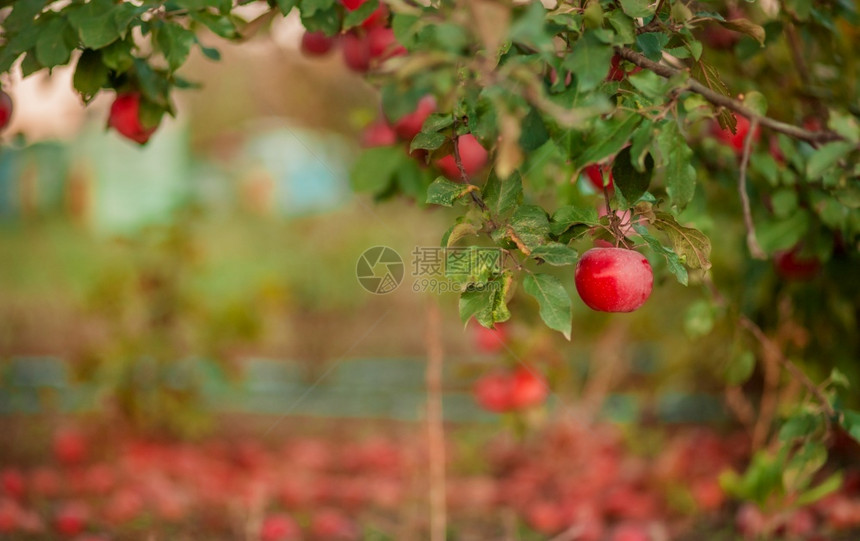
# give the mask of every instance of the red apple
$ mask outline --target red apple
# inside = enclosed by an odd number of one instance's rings
[[[577,291],[585,304],[594,310],[608,312],[631,312],[642,306],[650,295],[653,283],[653,272],[648,260],[640,253],[622,248],[592,248],[582,255],[575,269],[575,283]]]
[[[815,257],[808,257],[800,255],[800,247],[797,246],[788,251],[780,251],[775,253],[773,261],[777,274],[786,280],[801,281],[808,281],[817,276],[821,269],[821,264]]]
[[[474,325],[473,328],[474,343],[479,352],[491,354],[498,353],[504,350],[509,337],[509,332],[505,323],[496,323],[493,329],[489,329],[481,325]]]
[[[750,129],[750,122],[746,117],[734,115],[737,121],[736,130],[734,134],[728,129],[722,129],[716,120],[712,125],[712,131],[718,140],[724,144],[733,148],[738,155],[742,154],[746,137]],[[757,129],[753,136],[753,143],[757,142],[760,137],[760,129]]]
[[[109,498],[105,505],[104,512],[105,519],[111,524],[118,525],[128,522],[137,517],[143,509],[144,505],[144,501],[141,495],[136,491],[129,488],[125,488],[120,490]]]
[[[526,510],[526,520],[533,529],[540,533],[547,535],[556,534],[566,526],[565,521],[565,517],[562,508],[557,503],[549,501],[539,501],[531,504]]]
[[[62,482],[62,479],[57,471],[48,467],[41,467],[30,473],[30,485],[34,495],[42,497],[52,497],[59,494]]]
[[[711,49],[722,50],[727,50],[733,48],[735,44],[739,41],[741,36],[738,32],[728,29],[717,23],[707,24],[701,35],[702,39]]]
[[[498,413],[509,411],[512,407],[511,398],[511,389],[510,378],[506,373],[499,372],[484,375],[478,379],[474,385],[473,392],[476,402],[484,409],[491,412]]]
[[[385,121],[379,120],[367,126],[362,133],[361,138],[361,143],[364,148],[369,148],[394,145],[397,141],[397,135],[393,129]]]
[[[691,489],[693,497],[699,508],[708,511],[716,511],[721,507],[725,499],[725,495],[717,479],[715,478],[707,478],[697,480],[692,482]]]
[[[405,141],[411,141],[421,130],[423,124],[429,115],[435,112],[437,105],[435,97],[431,95],[426,95],[420,99],[414,112],[403,116],[393,123],[393,127],[398,136]]]
[[[327,36],[322,32],[306,32],[302,35],[301,46],[301,51],[307,56],[313,57],[325,55],[332,49],[335,43],[335,39]]]
[[[614,180],[611,169],[611,165],[607,166],[603,166],[596,164],[591,164],[585,168],[585,173],[592,184],[599,193],[602,193],[604,185],[604,177],[605,173],[608,174],[607,189],[611,192],[614,188]]]
[[[375,27],[387,26],[389,13],[388,9],[384,3],[380,2],[379,6],[361,24],[362,27],[368,30]]]
[[[358,530],[354,523],[347,517],[339,511],[332,509],[325,509],[315,513],[312,517],[309,530],[313,537],[321,541],[351,541],[359,539],[360,535]]]
[[[9,533],[18,529],[20,525],[22,512],[23,512],[19,505],[10,499],[4,498],[0,500],[0,533]]]
[[[622,523],[614,528],[610,537],[610,541],[650,541],[651,537],[647,532],[647,530],[645,526],[635,523]]]
[[[25,479],[23,474],[18,469],[6,468],[0,474],[0,486],[5,494],[10,497],[17,500],[23,498],[25,491]]]
[[[347,10],[352,11],[356,10],[363,4],[368,0],[340,0],[340,2]]]
[[[289,541],[299,539],[301,535],[300,529],[296,522],[286,514],[280,513],[276,513],[266,517],[263,522],[260,533],[260,541]]]
[[[11,118],[13,110],[13,103],[10,96],[6,93],[0,90],[0,130],[5,129]]]
[[[63,505],[57,512],[55,516],[55,529],[62,535],[72,537],[82,532],[86,526],[89,516],[89,509],[85,504],[78,502],[70,502]]]
[[[739,532],[744,536],[750,538],[758,539],[766,532],[767,526],[767,519],[758,507],[750,503],[744,503],[737,512],[735,518],[735,525]]]
[[[357,73],[366,73],[369,69],[371,56],[369,43],[366,37],[355,32],[348,32],[342,38],[342,52],[344,61],[348,68]]]
[[[81,433],[73,429],[64,429],[57,432],[54,437],[53,444],[53,452],[57,460],[63,464],[70,465],[79,463],[85,460],[87,453],[87,441]],[[113,107],[112,109],[112,119],[113,117]]]
[[[155,131],[156,127],[146,128],[142,125],[140,118],[140,94],[131,92],[133,93],[126,93],[118,94],[111,107],[108,123],[108,125],[125,137],[140,144],[145,144],[150,138]]]
[[[487,163],[488,157],[488,152],[472,134],[466,134],[458,137],[457,145],[464,171],[467,177],[471,178],[482,170]],[[462,176],[453,154],[450,154],[443,157],[435,163],[438,167],[447,178],[457,181],[461,180]]]
[[[512,376],[512,386],[510,400],[511,407],[515,409],[523,409],[542,404],[546,399],[548,392],[548,387],[546,382],[539,374],[536,369],[529,367],[521,366],[516,370]]]
[[[371,27],[367,32],[367,37],[371,57],[383,60],[396,56],[405,55],[407,52],[405,48],[398,43],[391,28],[380,26]]]

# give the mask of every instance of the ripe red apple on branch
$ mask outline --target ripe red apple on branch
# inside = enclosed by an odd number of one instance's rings
[[[486,166],[488,159],[488,152],[472,134],[466,134],[458,137],[456,143],[465,175],[470,179],[477,174]],[[437,166],[448,179],[456,181],[462,180],[462,176],[453,153],[440,158],[436,163]]]
[[[393,127],[398,136],[407,142],[412,140],[421,130],[423,124],[429,115],[436,111],[437,107],[437,103],[435,97],[431,95],[426,95],[419,100],[415,110],[399,118],[393,123]]]
[[[140,108],[141,98],[140,93],[130,92],[118,94],[110,109],[108,125],[125,137],[140,144],[145,144],[150,138],[155,131],[156,127],[147,128],[143,126],[140,116]]]
[[[601,247],[591,249],[584,253],[577,264],[575,272],[575,283],[577,291],[585,304],[594,310],[606,312],[631,312],[639,308],[647,301],[653,287],[653,272],[650,264],[644,256],[635,251],[623,248],[607,248]]]
[[[607,165],[591,164],[585,168],[585,172],[590,182],[599,193],[602,193],[604,186],[604,180],[606,177],[606,186],[609,191],[614,190],[614,180],[611,168],[611,164]]]
[[[313,57],[322,56],[330,52],[336,42],[335,38],[329,37],[321,32],[306,32],[302,35],[301,46],[301,50],[306,56]]]

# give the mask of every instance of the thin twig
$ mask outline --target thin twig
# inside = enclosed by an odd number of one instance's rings
[[[835,416],[835,412],[828,399],[821,389],[796,365],[784,356],[778,347],[765,334],[760,327],[747,317],[743,315],[739,317],[739,324],[751,332],[764,348],[769,351],[788,372],[796,379],[801,382],[806,389],[821,403],[829,417]]]
[[[751,121],[757,120],[760,125],[765,126],[773,130],[810,143],[824,143],[844,140],[842,136],[834,132],[828,131],[810,131],[797,126],[791,125],[760,114],[747,107],[741,102],[712,90],[693,78],[687,78],[687,90],[700,94],[714,105],[725,107],[747,118]],[[615,51],[624,59],[653,72],[665,78],[670,78],[678,74],[681,70],[652,61],[643,55],[628,48],[616,47]]]
[[[446,537],[447,521],[446,515],[445,440],[442,395],[442,383],[444,354],[442,341],[441,316],[437,298],[433,297],[428,301],[426,338],[427,360],[425,379],[427,394],[427,417],[428,439],[429,473],[430,541],[444,541]]]
[[[746,240],[748,248],[752,257],[761,260],[766,260],[767,256],[761,247],[757,240],[754,222],[753,221],[749,197],[747,191],[747,173],[752,145],[752,141],[758,128],[758,119],[752,119],[749,130],[745,137],[738,180],[738,190],[742,204],[744,224],[746,228]]]
[[[464,184],[471,184],[469,177],[464,168],[459,150],[459,135],[455,134],[453,140],[453,151],[455,162],[460,174],[461,180]],[[475,191],[471,191],[470,194],[472,201],[483,211],[488,215],[487,220],[487,224],[491,231],[497,230],[498,226],[489,215],[489,208],[480,196]]]

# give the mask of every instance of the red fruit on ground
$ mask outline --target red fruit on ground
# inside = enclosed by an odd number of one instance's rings
[[[489,329],[481,325],[475,325],[472,327],[475,347],[481,352],[491,354],[498,353],[505,350],[505,347],[509,338],[509,332],[506,324],[502,323],[496,323],[493,329]]]
[[[774,254],[773,262],[777,273],[782,279],[797,281],[807,281],[812,279],[817,276],[821,269],[821,263],[815,258],[800,255],[800,247],[795,247],[788,251],[781,251]]]
[[[354,32],[349,32],[342,37],[342,52],[344,61],[347,67],[351,70],[358,73],[364,73],[369,70],[371,57],[369,43],[366,36],[360,35]]]
[[[473,389],[473,393],[477,403],[483,408],[488,411],[496,413],[502,413],[508,411],[512,408],[511,397],[511,383],[508,374],[497,372],[484,375],[476,381]]]
[[[594,310],[608,312],[631,312],[642,306],[650,295],[653,283],[653,272],[647,259],[636,251],[620,248],[592,248],[583,255],[577,264],[575,272],[575,283],[577,291],[585,304]]]
[[[488,152],[472,134],[466,134],[459,137],[457,141],[457,145],[464,171],[467,177],[471,178],[478,173],[486,166],[488,158]],[[454,155],[450,154],[440,159],[436,162],[437,166],[448,179],[458,181],[462,179],[462,176],[456,162]]]
[[[513,377],[510,401],[511,406],[515,409],[523,409],[541,404],[545,401],[548,394],[548,387],[546,382],[535,368],[521,366],[514,372]]]
[[[596,190],[600,193],[602,193],[604,185],[604,167],[597,164],[591,164],[585,168],[585,172],[588,178]],[[608,176],[607,187],[610,191],[614,188],[614,179],[611,171],[611,167],[607,167],[608,171],[607,172]]]
[[[307,56],[315,57],[324,55],[331,51],[335,43],[335,39],[326,35],[322,32],[306,32],[302,35],[301,46],[301,52]]]
[[[396,56],[403,55],[407,53],[406,49],[398,43],[391,28],[380,26],[371,27],[367,32],[367,37],[371,57],[383,60]]]
[[[87,442],[84,436],[76,430],[72,429],[64,429],[55,434],[53,442],[53,449],[54,455],[59,462],[68,465],[80,463],[85,460],[87,453]],[[113,107],[112,109],[112,118],[113,116]]]
[[[738,155],[742,154],[745,140],[751,126],[749,121],[746,117],[734,115],[737,121],[736,130],[734,134],[728,129],[722,129],[716,119],[712,125],[712,131],[718,140],[724,144],[733,148]],[[753,143],[757,142],[760,137],[760,129],[757,128],[753,136]]]
[[[327,509],[317,512],[312,516],[310,526],[310,532],[314,539],[329,541],[351,541],[359,539],[358,527],[347,517],[339,511],[332,509]]]
[[[85,504],[77,502],[71,502],[62,506],[57,512],[55,516],[54,523],[56,531],[62,535],[71,537],[80,533],[85,529],[89,516],[89,510]]]
[[[420,99],[415,110],[411,113],[405,115],[393,123],[393,127],[398,136],[405,141],[411,141],[421,130],[423,124],[427,117],[435,111],[437,106],[435,97],[428,95]]]
[[[13,112],[13,103],[11,97],[0,89],[0,130],[4,130],[9,123]]]
[[[270,515],[264,519],[260,533],[260,541],[289,541],[299,539],[301,535],[300,529],[296,522],[286,514],[279,513]]]
[[[146,128],[142,125],[140,118],[140,95],[137,93],[124,93],[118,95],[112,105],[110,111],[108,123],[109,126],[125,137],[140,144],[145,144],[150,138],[155,131],[156,127]]]
[[[0,474],[0,487],[2,487],[4,494],[14,499],[20,499],[24,497],[26,484],[24,476],[20,470],[9,468],[4,470]]]

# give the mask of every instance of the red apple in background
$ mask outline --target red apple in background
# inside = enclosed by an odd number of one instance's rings
[[[577,291],[585,304],[594,310],[608,312],[631,312],[642,306],[650,295],[653,283],[653,272],[648,260],[638,252],[622,248],[592,248],[582,255],[575,269],[575,283]]]
[[[260,541],[290,541],[299,539],[302,535],[298,525],[292,518],[285,514],[280,513],[267,516],[264,520],[260,532]]]
[[[614,189],[614,180],[611,169],[611,166],[603,166],[596,164],[591,164],[585,168],[585,173],[592,184],[599,193],[602,193],[604,185],[604,173],[608,174],[607,187],[610,191]]]
[[[458,137],[456,145],[458,149],[465,174],[467,178],[471,178],[478,173],[486,166],[488,158],[488,152],[472,134],[466,134]],[[462,176],[453,154],[449,154],[438,160],[436,164],[445,176],[451,180],[457,181],[462,180]]]
[[[364,148],[369,148],[394,145],[397,141],[397,134],[386,122],[379,120],[367,126],[362,133],[361,138],[361,143]]]
[[[437,106],[435,97],[431,95],[426,95],[420,99],[415,110],[413,112],[403,116],[393,123],[393,127],[398,136],[406,141],[411,141],[421,130],[423,124],[429,115],[436,111]]]
[[[87,453],[87,444],[86,440],[82,434],[76,430],[72,429],[64,429],[57,432],[54,437],[53,444],[53,452],[57,460],[63,464],[70,465],[79,463],[85,460]]]
[[[778,275],[787,280],[802,281],[807,281],[817,276],[821,269],[821,263],[815,257],[808,257],[800,255],[801,248],[797,246],[788,251],[781,251],[774,254],[773,262]]]
[[[339,511],[332,509],[326,509],[317,512],[312,516],[310,526],[310,532],[313,537],[321,541],[351,541],[359,539],[359,533],[357,528],[351,520]]]
[[[651,537],[647,532],[646,526],[635,523],[622,523],[614,528],[610,537],[610,541],[650,541]]]
[[[5,129],[11,118],[13,110],[13,103],[10,96],[6,93],[0,90],[0,130]]]
[[[371,57],[384,60],[395,56],[404,55],[407,53],[406,49],[398,43],[391,28],[380,26],[376,26],[367,30],[367,38]]]
[[[365,36],[361,36],[355,32],[349,32],[342,37],[342,52],[344,61],[348,68],[355,72],[360,73],[367,72],[370,66],[370,48],[369,43]]]
[[[721,50],[727,50],[733,48],[742,35],[717,23],[711,23],[706,26],[702,32],[701,36],[702,40],[712,49]]]
[[[477,380],[473,388],[473,392],[476,402],[485,410],[496,413],[500,413],[508,411],[511,407],[511,391],[510,379],[507,373],[500,372],[494,372],[483,376]]]
[[[125,137],[140,144],[145,144],[150,138],[155,131],[156,127],[146,128],[142,125],[140,118],[140,94],[136,93],[123,93],[118,94],[110,109],[108,124],[109,126]]]
[[[765,533],[767,526],[767,519],[758,507],[751,503],[744,503],[738,510],[735,517],[735,524],[738,531],[745,537],[750,538],[757,539]]]
[[[524,409],[541,404],[545,401],[548,394],[548,387],[546,381],[539,374],[535,368],[522,366],[516,370],[512,376],[512,385],[510,401],[512,408],[517,409]]]
[[[302,36],[301,45],[301,51],[307,56],[313,57],[325,55],[332,49],[335,43],[335,39],[327,36],[322,32],[310,32],[306,31]]]
[[[614,81],[620,81],[624,79],[626,75],[639,72],[642,68],[638,66],[635,67],[628,72],[624,70],[621,64],[623,60],[622,57],[616,54],[612,58],[609,72],[607,76],[607,80]]]
[[[492,330],[481,325],[474,325],[473,329],[474,343],[476,347],[480,352],[493,354],[504,350],[509,337],[509,333],[506,324],[502,323],[497,323]]]
[[[385,4],[381,2],[380,3],[376,10],[369,15],[367,19],[361,23],[362,27],[366,29],[370,29],[376,27],[383,27],[387,25],[389,12]]]
[[[25,480],[23,475],[20,470],[9,468],[3,470],[0,474],[0,487],[2,487],[4,494],[14,499],[22,499],[25,493]]]
[[[10,499],[3,498],[5,499],[0,499],[0,533],[9,533],[18,529],[20,525],[20,520],[22,511],[19,505]]]
[[[41,467],[30,473],[30,481],[31,489],[34,495],[44,497],[52,497],[58,494],[60,491],[62,480],[58,472],[53,469],[46,467]]]
[[[65,536],[75,536],[83,531],[89,518],[89,510],[85,504],[78,502],[71,502],[62,506],[56,513],[54,523],[56,531]]]
[[[786,163],[786,158],[779,145],[778,138],[774,135],[772,135],[769,140],[769,152],[771,156],[778,164],[783,165]]]
[[[547,535],[556,534],[566,526],[565,521],[565,515],[562,508],[558,503],[550,501],[539,501],[532,504],[525,510],[526,520],[531,527],[538,532]]]
[[[733,148],[738,155],[742,154],[746,137],[750,129],[750,122],[746,117],[734,115],[737,121],[736,130],[734,134],[728,129],[722,129],[716,119],[712,126],[712,131],[718,140],[724,144]],[[760,137],[760,131],[758,128],[753,135],[753,143],[757,142]]]
[[[347,10],[352,11],[356,9],[366,2],[368,0],[340,0],[340,2]]]

